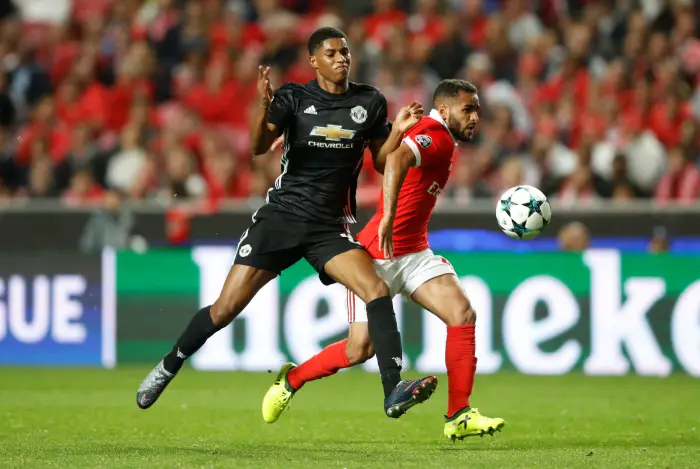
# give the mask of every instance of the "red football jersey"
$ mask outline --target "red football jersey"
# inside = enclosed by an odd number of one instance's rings
[[[452,159],[456,143],[446,124],[437,111],[433,109],[429,116],[424,116],[404,137],[402,142],[410,147],[416,158],[416,167],[410,168],[399,193],[393,235],[394,257],[419,252],[428,248],[428,224],[438,196],[447,182],[452,166]],[[379,200],[377,212],[358,235],[357,239],[375,259],[383,259],[384,255],[378,248],[378,227],[383,215],[383,190]]]

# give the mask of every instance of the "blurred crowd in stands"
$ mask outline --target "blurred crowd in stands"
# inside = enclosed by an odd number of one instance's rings
[[[313,78],[306,49],[307,36],[318,26],[336,26],[347,32],[352,50],[352,80],[377,85],[389,101],[390,119],[400,106],[419,99],[429,111],[432,90],[441,78],[458,77],[470,80],[481,89],[482,119],[474,144],[461,145],[456,151],[450,183],[442,198],[466,206],[474,199],[497,197],[504,189],[519,184],[535,185],[562,203],[585,204],[604,198],[622,202],[640,197],[660,201],[694,202],[700,193],[700,34],[700,2],[685,0],[0,0],[0,201],[52,197],[76,205],[96,203],[117,191],[123,198],[160,201],[166,204],[190,201],[213,210],[224,199],[263,197],[280,170],[277,150],[253,159],[250,154],[247,122],[256,101],[257,64],[271,65],[274,87],[288,81],[305,82]],[[382,181],[366,163],[357,197],[361,204],[374,205]]]

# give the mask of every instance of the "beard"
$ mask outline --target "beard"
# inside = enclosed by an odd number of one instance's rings
[[[461,127],[458,121],[450,116],[449,115],[446,123],[449,129],[452,134],[458,141],[465,142],[469,142],[473,140],[473,131],[467,129],[466,133],[462,131]]]

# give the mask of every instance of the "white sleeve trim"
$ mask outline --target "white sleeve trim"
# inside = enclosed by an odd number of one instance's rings
[[[414,167],[420,167],[421,163],[421,154],[419,149],[415,142],[408,137],[405,137],[402,141],[411,149],[414,154],[416,159],[416,163]]]

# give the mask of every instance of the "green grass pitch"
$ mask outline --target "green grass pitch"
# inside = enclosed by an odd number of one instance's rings
[[[275,375],[239,373],[200,373],[185,368],[153,408],[143,412],[135,405],[135,390],[148,367],[130,367],[111,371],[83,370],[0,369],[0,467],[109,468],[113,467],[204,468],[428,468],[620,467],[700,468],[700,381],[683,375],[662,379],[633,377],[596,378],[573,375],[558,377],[537,377],[507,373],[477,376],[473,402],[485,415],[505,417],[507,424],[503,433],[451,443],[442,437],[447,381],[444,375],[433,398],[396,421],[383,417],[379,376],[352,371],[308,385],[295,396],[291,407],[276,424],[264,424],[260,414],[261,399]]]

